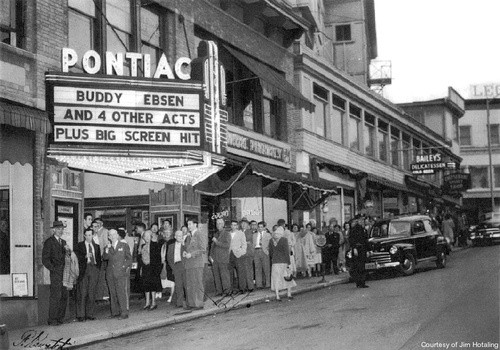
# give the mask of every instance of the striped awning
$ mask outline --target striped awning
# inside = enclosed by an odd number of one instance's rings
[[[46,134],[51,132],[51,126],[46,112],[35,108],[20,105],[5,101],[6,100],[0,100],[0,124],[5,124]]]
[[[273,95],[284,100],[298,108],[304,108],[313,113],[316,106],[305,97],[290,83],[281,75],[276,71],[262,63],[224,44],[224,46],[229,52],[232,55],[244,65],[258,77],[263,87]]]

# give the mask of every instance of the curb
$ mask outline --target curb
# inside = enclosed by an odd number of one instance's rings
[[[240,303],[228,308],[215,308],[205,309],[163,320],[157,320],[123,328],[115,331],[109,331],[91,334],[89,335],[73,338],[74,343],[70,346],[65,347],[68,349],[73,349],[120,337],[129,335],[140,332],[154,329],[185,322],[212,315],[222,314],[231,310],[243,308],[249,305],[257,305],[275,299],[275,293],[272,297],[266,296],[261,296],[251,299],[244,303]],[[322,289],[336,285],[345,283],[349,281],[349,276],[344,277],[328,282],[314,284],[295,290],[293,294],[301,294],[316,290]]]

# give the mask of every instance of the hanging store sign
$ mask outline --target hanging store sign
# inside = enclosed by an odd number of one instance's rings
[[[282,143],[275,143],[270,140],[257,139],[257,137],[264,138],[259,135],[244,131],[232,126],[228,128],[228,139],[227,144],[228,148],[228,152],[263,161],[264,162],[290,168],[291,162],[291,147]]]
[[[60,84],[54,83],[49,91],[52,95],[53,115],[54,128],[53,139],[55,143],[120,145],[167,146],[197,148],[203,147],[202,131],[201,89],[182,88],[182,83],[177,82],[175,87],[170,87],[168,82],[162,82],[162,87],[153,87],[137,86],[131,91],[129,84],[120,86],[114,81],[113,87],[109,86],[109,78],[101,77],[87,77],[84,84],[79,84],[76,79],[72,87],[65,82]]]
[[[471,179],[470,174],[461,172],[449,174],[444,176],[444,181],[442,189],[444,193],[451,194],[458,194],[465,191],[471,187]]]
[[[456,169],[456,163],[452,162],[444,162],[443,158],[441,153],[434,153],[436,154],[422,155],[417,155],[415,163],[410,164],[410,169],[413,175],[423,175],[434,174],[436,170],[452,169]]]

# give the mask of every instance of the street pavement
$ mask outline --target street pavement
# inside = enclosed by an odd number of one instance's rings
[[[110,314],[108,305],[98,305],[97,319],[93,321],[77,322],[75,318],[68,320],[60,326],[39,326],[10,330],[8,336],[11,345],[10,349],[36,349],[46,346],[56,350],[59,345],[64,349],[74,348],[132,334],[139,332],[188,321],[206,316],[221,314],[240,308],[247,308],[260,303],[275,301],[275,293],[267,289],[264,290],[254,290],[253,292],[224,298],[209,296],[203,310],[195,310],[187,313],[181,308],[177,308],[166,302],[166,298],[162,298],[158,303],[158,308],[152,311],[142,310],[144,301],[132,297],[130,305],[130,317],[124,320],[110,319],[105,318]],[[347,282],[349,278],[347,273],[342,273],[338,275],[326,275],[323,283],[321,277],[301,278],[296,280],[297,286],[293,290],[294,295],[320,289]]]
[[[89,345],[82,348],[103,350],[198,349],[231,350],[276,349],[394,350],[466,348],[471,349],[498,349],[499,335],[499,292],[500,246],[455,250],[450,257],[446,268],[440,269],[432,262],[421,265],[413,276],[401,277],[396,274],[382,273],[374,276],[368,281],[369,289],[359,289],[352,283],[334,285],[305,293],[296,294],[292,301],[258,303],[229,312],[208,315],[204,317],[162,327]]]

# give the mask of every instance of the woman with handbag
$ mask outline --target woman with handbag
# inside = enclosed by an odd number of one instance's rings
[[[288,300],[292,300],[291,288],[296,286],[290,267],[290,254],[288,242],[284,235],[284,229],[280,226],[273,232],[271,241],[269,243],[269,255],[272,263],[271,278],[271,290],[276,292],[276,301],[282,301],[279,295],[279,291],[283,289],[287,289],[287,294]]]

